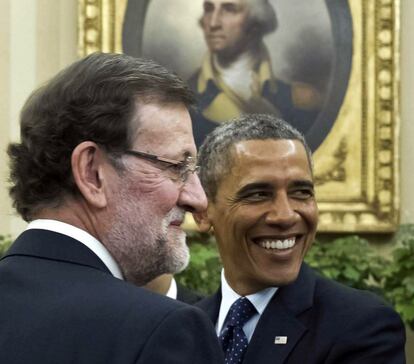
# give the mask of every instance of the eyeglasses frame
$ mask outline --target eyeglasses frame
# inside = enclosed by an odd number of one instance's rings
[[[180,178],[184,184],[186,182],[190,174],[194,173],[198,173],[200,167],[195,163],[193,163],[194,158],[191,156],[187,156],[184,160],[180,161],[152,154],[140,151],[132,150],[127,150],[122,153],[129,155],[155,162],[159,162],[164,163],[172,167],[181,167],[183,170],[183,172],[180,172]]]

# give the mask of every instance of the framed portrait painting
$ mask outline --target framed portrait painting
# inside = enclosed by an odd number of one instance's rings
[[[192,114],[194,132],[197,145],[201,144],[206,134],[220,124],[243,113],[272,113],[283,118],[303,133],[313,152],[314,160],[314,174],[320,217],[319,232],[393,232],[398,224],[399,212],[398,134],[399,130],[399,0],[238,0],[226,1],[200,0],[79,0],[79,54],[85,55],[95,51],[122,52],[133,56],[151,58],[177,73],[186,80],[197,96],[198,110]],[[233,5],[244,2],[249,3],[249,13],[245,18],[237,17]],[[219,2],[225,4],[219,12],[213,10]]]

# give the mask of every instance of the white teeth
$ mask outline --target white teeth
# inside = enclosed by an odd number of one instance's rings
[[[266,249],[273,249],[282,250],[291,248],[295,245],[296,241],[296,240],[295,236],[293,238],[281,240],[263,240],[260,242],[260,246]]]

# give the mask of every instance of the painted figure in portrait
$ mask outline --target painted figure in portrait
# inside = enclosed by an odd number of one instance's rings
[[[276,31],[278,23],[275,11],[271,4],[266,0],[205,0],[203,4],[203,14],[199,21],[208,49],[201,66],[189,79],[190,86],[195,91],[198,98],[200,113],[194,117],[195,127],[199,143],[203,135],[213,129],[218,124],[246,113],[269,113],[282,117],[304,133],[315,118],[321,107],[321,95],[315,88],[308,84],[301,82],[288,83],[276,77],[273,72],[269,51],[263,40],[266,34]]]
[[[303,133],[312,149],[316,150],[326,137],[335,121],[347,87],[352,60],[352,21],[347,3],[341,0],[237,0],[128,0],[123,26],[122,45],[124,53],[151,58],[165,65],[187,80],[198,98],[198,110],[193,113],[193,126],[196,143],[200,145],[206,134],[223,122],[246,113],[269,113],[282,117]]]

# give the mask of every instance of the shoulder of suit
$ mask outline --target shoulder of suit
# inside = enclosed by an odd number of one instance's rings
[[[185,307],[184,303],[171,299],[162,295],[157,294],[143,288],[135,286],[129,283],[112,277],[108,275],[102,275],[102,279],[96,282],[95,293],[95,299],[100,301],[100,304],[110,310],[127,313],[131,319],[143,316],[147,318],[161,316],[170,312]]]
[[[304,83],[298,82],[294,82],[291,84],[292,100],[293,104],[298,108],[310,110],[316,109],[320,108],[322,103],[322,99],[321,95],[316,88],[311,85]]]
[[[196,291],[191,290],[184,286],[178,283],[177,284],[177,300],[179,300],[182,302],[189,304],[194,304],[199,301],[203,299],[205,296],[200,293]]]
[[[375,307],[385,306],[391,308],[381,297],[371,291],[358,289],[350,287],[330,279],[317,275],[315,290],[315,304],[320,304],[320,305],[333,310],[337,309],[338,312],[348,310],[354,312],[357,305],[358,309],[358,313],[362,314],[365,310],[370,310]]]

